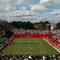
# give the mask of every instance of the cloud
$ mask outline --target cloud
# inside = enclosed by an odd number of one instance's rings
[[[49,1],[50,0],[40,0],[40,4],[42,4]]]
[[[3,4],[8,3],[16,2],[21,3],[24,1],[22,0],[0,0],[0,3],[5,3]]]
[[[17,10],[17,9],[16,5],[20,4],[24,1],[22,0],[0,0],[0,13],[8,12],[12,11]]]
[[[13,0],[0,0],[0,3],[8,3],[12,1]]]
[[[43,5],[37,4],[39,5],[31,5],[31,10],[35,12],[41,12],[39,13],[46,11],[48,9]]]
[[[60,15],[60,8],[59,10],[55,10],[49,13],[55,15]]]
[[[45,2],[42,4],[48,8],[59,8],[60,6],[60,0],[48,0],[48,2]]]
[[[18,5],[24,2],[24,0],[16,0],[12,1],[15,2],[13,3],[17,5],[18,3]]]
[[[48,9],[45,4],[46,3],[50,2],[48,1],[50,0],[39,0],[41,1],[37,4],[32,5],[30,6],[31,10],[31,11],[38,12],[42,13],[48,11]]]
[[[32,11],[28,11],[26,7],[23,7],[19,10],[9,12],[1,13],[0,16],[1,19],[5,19],[9,21],[16,20],[18,20],[21,21],[19,20],[23,21],[21,20],[26,21],[34,20],[38,17],[34,16],[38,13]]]

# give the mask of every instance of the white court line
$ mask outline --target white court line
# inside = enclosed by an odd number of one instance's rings
[[[13,52],[13,55],[16,49],[17,49],[18,43],[17,44]]]
[[[29,48],[30,50],[29,51],[31,52],[30,43],[28,41]]]
[[[18,51],[16,52],[20,54],[20,51],[19,51],[21,47],[21,45],[19,44],[19,48],[17,48]],[[20,42],[20,40],[19,41]],[[19,52],[18,52],[19,51]]]
[[[42,52],[42,51],[39,46],[38,44],[37,44],[40,51]],[[35,41],[36,43],[36,40]]]
[[[42,45],[40,44],[47,54],[50,55]]]
[[[59,50],[47,41],[46,39],[42,38],[43,39],[50,45],[59,52],[60,52],[60,50]]]
[[[10,49],[9,48],[8,46],[10,45],[6,46],[5,48],[8,48],[6,49],[5,50],[4,54],[5,53],[6,56],[8,52],[6,51]]]
[[[45,48],[40,44],[41,46],[45,51],[48,55],[49,55]],[[40,49],[41,52],[41,50],[39,46],[37,43],[39,49]]]

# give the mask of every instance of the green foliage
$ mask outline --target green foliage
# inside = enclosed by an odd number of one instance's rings
[[[2,28],[2,25],[0,25],[0,28]]]
[[[56,24],[58,30],[59,29],[60,29],[60,22]]]
[[[50,22],[48,21],[44,21],[46,22],[40,21],[42,22],[33,23],[36,24],[50,24]]]
[[[30,29],[34,29],[34,25],[30,22],[23,22],[19,21],[17,22],[13,21],[14,22],[10,22],[12,23],[10,24],[16,28],[21,28]]]
[[[50,22],[48,21],[43,22],[46,24],[50,24]]]
[[[10,23],[13,27],[17,28],[21,28],[30,29],[37,29],[33,26],[36,24],[50,24],[50,22],[48,21],[43,22],[43,21],[35,23],[32,23],[28,21],[29,22],[16,21],[18,22],[14,21]]]

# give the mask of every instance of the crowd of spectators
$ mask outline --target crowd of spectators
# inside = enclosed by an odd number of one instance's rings
[[[60,39],[60,30],[52,30],[51,32],[53,35],[54,33],[56,37],[54,38],[59,39]]]
[[[13,31],[15,34],[50,34],[48,33],[56,34],[56,37],[60,39],[60,30],[41,30],[43,31],[39,30],[34,29],[36,30],[30,29],[23,29],[19,28],[21,29],[14,28]]]
[[[60,30],[52,30],[51,33],[54,34],[56,34],[50,38],[52,41],[60,46]]]
[[[16,56],[18,55],[11,56],[13,55],[4,55],[6,56],[0,55],[0,60],[60,60],[60,56],[59,55],[55,55],[43,56],[36,56],[27,55],[25,56],[23,55],[19,56],[21,55]]]
[[[7,37],[3,36],[5,35],[5,32],[4,31],[0,31],[0,48],[2,46],[8,41]]]
[[[2,46],[8,41],[7,37],[0,37],[0,48]]]
[[[6,34],[5,30],[0,30],[0,53],[1,51],[1,50],[7,46],[7,42],[9,42],[11,38],[7,36],[9,36],[9,33]]]
[[[18,29],[16,28],[13,30],[14,34],[47,34],[51,32],[48,30],[44,30],[42,31],[38,30],[26,29]]]

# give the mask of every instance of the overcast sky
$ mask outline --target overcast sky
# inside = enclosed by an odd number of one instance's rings
[[[55,22],[60,22],[60,0],[0,0],[0,19],[3,19],[10,22],[13,21],[24,21],[37,22],[44,21],[48,21],[53,23],[53,22],[57,23]]]

